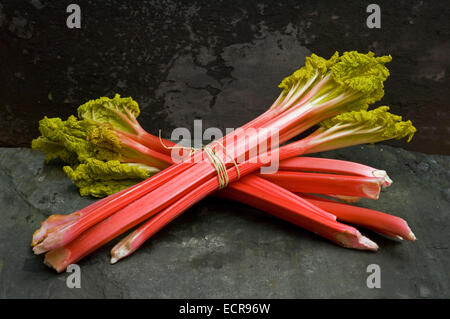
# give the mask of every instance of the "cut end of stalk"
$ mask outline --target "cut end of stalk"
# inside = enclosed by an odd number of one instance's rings
[[[33,246],[33,251],[35,255],[39,255],[47,252],[48,250],[41,246],[43,245],[40,244],[38,245],[34,247]]]
[[[43,223],[41,223],[41,227],[37,230],[34,233],[32,238],[31,247],[33,247],[35,246],[44,239],[47,233],[47,229],[44,227]]]
[[[411,230],[407,238],[406,239],[410,241],[414,241],[418,239],[416,237],[412,231]]]
[[[362,190],[363,192],[366,196],[368,198],[377,200],[379,197],[379,196],[381,189],[381,185],[382,183],[380,179],[380,184],[376,183],[367,183],[362,186]]]
[[[66,261],[68,260],[70,256],[70,252],[66,249],[63,247],[51,251],[49,252],[45,255],[44,264],[51,268],[55,269],[58,273],[62,272],[66,269],[68,265]]]
[[[124,238],[112,248],[110,253],[111,255],[110,263],[113,264],[133,253],[139,246],[138,246],[134,248],[132,244],[134,239],[138,236],[139,232],[138,230],[135,230],[128,235]]]
[[[364,236],[360,235],[359,238],[359,242],[362,246],[363,248],[361,249],[364,249],[372,251],[377,251],[379,248],[377,244],[368,238]]]
[[[45,221],[41,223],[41,227],[34,232],[32,239],[31,246],[33,247],[37,245],[46,239],[51,230],[57,227],[62,227],[62,225],[67,225],[73,223],[80,218],[80,215],[77,213],[66,215],[52,215],[45,220]]]
[[[47,236],[39,243],[35,246],[34,245],[33,250],[34,254],[38,255],[60,247],[64,244],[62,241],[63,235],[59,232],[47,232]]]
[[[416,241],[417,239],[415,235],[410,228],[408,224],[405,220],[401,219],[403,221],[404,225],[403,230],[403,234],[401,234],[402,238],[407,240],[410,241]]]
[[[382,170],[374,170],[372,173],[374,177],[380,177],[384,179],[384,182],[382,183],[382,187],[385,188],[390,186],[393,182],[388,175],[386,171]]]
[[[124,258],[129,255],[132,251],[130,249],[129,245],[119,243],[119,245],[115,246],[111,251],[111,256],[110,263],[113,264],[117,263],[120,260]]]
[[[361,234],[357,230],[356,233],[357,234],[348,232],[340,233],[336,234],[335,238],[338,243],[345,248],[349,248],[361,250],[377,251],[379,247],[376,243]]]

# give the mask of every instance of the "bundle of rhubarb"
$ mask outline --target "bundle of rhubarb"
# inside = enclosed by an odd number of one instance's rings
[[[365,198],[378,199],[380,191],[392,183],[385,171],[352,162],[302,156],[309,154],[366,143],[374,143],[390,139],[412,138],[416,130],[410,122],[388,112],[389,107],[383,106],[368,111],[370,105],[380,100],[384,94],[384,82],[390,74],[385,64],[391,60],[390,56],[375,57],[373,53],[363,54],[353,51],[334,55],[328,60],[313,54],[306,58],[305,65],[280,83],[282,92],[269,109],[257,118],[201,149],[187,149],[148,133],[138,124],[139,107],[131,98],[102,98],[88,102],[78,108],[78,117],[72,116],[65,121],[55,118],[41,120],[39,128],[42,135],[32,142],[32,147],[45,152],[47,161],[58,159],[66,163],[64,170],[80,190],[80,194],[104,197],[91,205],[71,214],[50,216],[33,235],[32,246],[36,254],[46,253],[44,262],[59,272],[130,229],[136,228],[115,245],[111,252],[111,262],[114,263],[136,251],[150,237],[191,206],[210,194],[248,204],[313,232],[347,248],[376,251],[379,247],[356,229],[340,222],[348,222],[394,238],[415,240],[415,236],[403,219],[388,214],[343,203]],[[315,130],[304,138],[288,143],[292,138],[316,126]],[[267,163],[277,163],[278,170],[267,173]]]

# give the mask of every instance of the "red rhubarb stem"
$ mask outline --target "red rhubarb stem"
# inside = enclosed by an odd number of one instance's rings
[[[378,199],[382,184],[384,180],[383,178],[354,176],[331,174],[312,173],[283,171],[279,171],[272,174],[260,174],[258,175],[270,181],[295,193],[304,193],[304,192],[320,194],[335,194],[348,196],[363,197],[373,199]]]
[[[416,238],[414,234],[411,230],[406,221],[399,217],[370,209],[344,204],[332,200],[310,195],[302,194],[302,197],[324,210],[336,215],[338,219],[344,222],[348,222],[354,224],[394,237],[400,237],[413,242]]]

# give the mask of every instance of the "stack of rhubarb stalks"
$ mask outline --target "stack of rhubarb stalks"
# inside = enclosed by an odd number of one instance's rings
[[[366,143],[373,143],[389,139],[412,138],[415,130],[410,121],[402,121],[401,117],[389,113],[386,105],[369,111],[368,106],[378,101],[384,96],[384,82],[390,74],[385,64],[391,60],[390,56],[375,57],[373,53],[363,54],[353,51],[334,55],[328,60],[313,54],[307,58],[303,67],[281,82],[282,93],[265,113],[222,138],[199,150],[189,150],[150,134],[141,127],[136,119],[140,113],[137,103],[130,98],[102,98],[88,102],[78,108],[78,118],[72,116],[66,120],[44,118],[40,123],[41,136],[32,143],[33,148],[44,151],[48,161],[58,158],[69,164],[63,169],[79,188],[82,195],[108,196],[72,214],[50,216],[33,235],[32,246],[36,254],[46,253],[45,263],[59,272],[130,229],[137,227],[112,248],[111,257],[112,264],[133,253],[150,237],[191,206],[210,194],[248,204],[313,232],[347,248],[376,251],[379,247],[356,229],[340,222],[351,223],[391,237],[413,241],[415,237],[406,222],[399,217],[343,203],[365,198],[378,199],[381,189],[390,186],[392,182],[385,171],[360,164],[338,160],[301,156],[309,154]],[[311,134],[294,142],[286,143],[294,137],[314,127]],[[262,169],[273,162],[278,163],[278,170],[268,173]]]

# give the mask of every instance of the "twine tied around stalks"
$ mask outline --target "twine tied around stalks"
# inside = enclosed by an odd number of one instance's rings
[[[216,154],[213,143],[215,143],[220,146],[223,150],[225,154],[233,163],[236,169],[237,175],[237,179],[240,179],[240,173],[239,168],[234,158],[227,154],[226,149],[221,142],[215,141],[201,148],[188,147],[180,146],[174,146],[170,147],[165,145],[161,137],[161,130],[159,130],[159,139],[162,146],[166,149],[182,149],[190,151],[191,155],[197,151],[202,150],[206,153],[211,164],[217,172],[219,187],[220,190],[228,186],[229,181],[229,177],[227,171],[226,165],[222,158]]]

